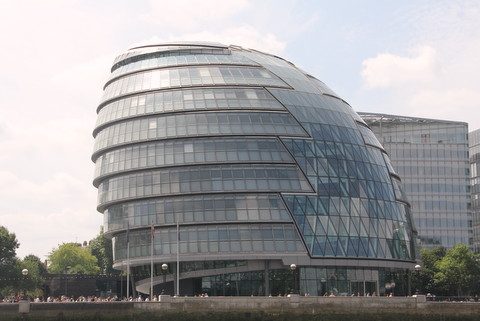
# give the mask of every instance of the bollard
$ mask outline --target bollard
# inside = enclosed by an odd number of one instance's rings
[[[26,314],[29,314],[30,310],[30,301],[28,300],[20,300],[18,305],[19,309],[19,314],[21,314],[23,320]]]

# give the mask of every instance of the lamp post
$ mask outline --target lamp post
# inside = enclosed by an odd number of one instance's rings
[[[295,294],[297,293],[296,288],[297,288],[297,284],[296,273],[295,272],[297,267],[295,263],[294,265],[293,262],[290,266],[290,270],[292,271],[293,283],[293,289],[292,293]]]
[[[21,271],[22,275],[22,279],[23,283],[22,290],[23,292],[21,300],[19,300],[18,309],[18,311],[21,317],[21,320],[25,320],[25,316],[29,313],[30,309],[30,302],[28,298],[26,296],[26,288],[25,281],[29,272],[28,269],[24,269]]]
[[[22,295],[22,299],[24,300],[28,299],[26,297],[26,279],[28,275],[29,272],[28,269],[23,269],[21,272],[23,276],[23,280]]]
[[[414,266],[415,271],[416,275],[416,284],[417,288],[416,289],[416,293],[417,295],[419,291],[418,287],[419,277],[419,271],[420,271],[422,267],[418,264]]]
[[[161,267],[163,276],[163,291],[161,292],[167,292],[165,291],[166,285],[166,273],[168,269],[168,264],[164,263]]]

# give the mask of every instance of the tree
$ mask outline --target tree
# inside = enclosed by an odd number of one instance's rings
[[[31,254],[25,257],[20,263],[21,269],[28,269],[28,275],[22,278],[23,285],[22,287],[26,290],[28,295],[34,297],[38,296],[42,296],[43,292],[42,290],[45,279],[47,273],[47,269],[39,257]]]
[[[49,272],[54,273],[65,273],[74,274],[78,273],[87,274],[97,274],[100,270],[97,262],[97,258],[91,254],[90,249],[83,247],[76,243],[64,243],[50,253],[49,258],[50,264],[48,268]]]
[[[10,233],[4,226],[0,226],[0,295],[5,295],[12,291],[13,287],[17,286],[21,274],[18,260],[16,256],[16,250],[19,246],[19,244],[14,233]]]
[[[415,290],[419,290],[422,294],[431,293],[438,293],[439,291],[437,285],[434,281],[434,276],[437,271],[436,263],[444,257],[446,253],[446,249],[443,247],[437,247],[431,249],[423,248],[420,252],[422,264],[421,270],[414,273],[412,281],[414,291]]]
[[[119,272],[113,268],[113,258],[112,241],[104,235],[103,227],[102,227],[98,236],[93,239],[89,241],[88,247],[90,248],[92,254],[97,258],[98,264],[100,268],[100,272],[104,274],[118,274]]]
[[[475,287],[480,275],[480,270],[478,260],[478,256],[471,251],[466,244],[459,244],[448,250],[443,258],[435,263],[436,270],[434,277],[434,281],[445,294],[452,295],[456,294],[458,296],[471,294]]]

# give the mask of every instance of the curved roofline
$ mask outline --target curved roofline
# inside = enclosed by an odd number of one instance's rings
[[[229,47],[229,46],[216,42],[193,41],[175,41],[173,42],[165,42],[154,44],[149,44],[133,47],[128,50],[130,50],[153,47],[170,46],[198,46],[216,48],[220,48],[224,49]]]
[[[426,118],[407,116],[387,114],[380,113],[364,112],[358,111],[357,113],[363,118],[368,119],[372,121],[383,121],[392,122],[405,123],[409,122],[424,123],[453,123],[469,125],[467,122],[449,120],[445,120]]]

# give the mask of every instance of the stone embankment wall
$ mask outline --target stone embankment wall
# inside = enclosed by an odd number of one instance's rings
[[[103,302],[81,303],[31,303],[29,314],[23,316],[18,315],[18,304],[0,304],[0,321],[22,320],[22,316],[25,320],[45,321],[50,320],[106,321],[111,320],[124,321],[139,321],[148,320],[177,321],[196,320],[200,321],[233,320],[243,321],[250,320],[275,321],[291,320],[354,321],[380,320],[399,321],[433,321],[440,320],[445,321],[480,320],[480,303],[470,302],[459,303],[451,302],[426,302],[424,297],[414,298],[360,297],[301,297],[296,296],[288,298],[280,297],[240,297],[178,298],[162,297],[160,302]]]

